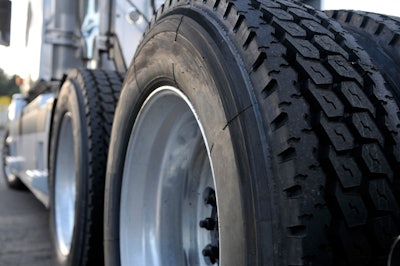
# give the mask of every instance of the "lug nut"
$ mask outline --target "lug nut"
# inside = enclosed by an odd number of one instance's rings
[[[210,244],[203,249],[202,253],[205,258],[212,264],[215,264],[217,261],[219,257],[219,251],[218,247],[213,246]]]
[[[207,218],[205,219],[201,221],[200,220],[199,226],[202,228],[204,228],[211,231],[212,230],[214,230],[216,223],[214,219],[210,218]]]
[[[204,190],[203,195],[203,197],[205,204],[210,205],[214,207],[216,207],[216,199],[215,192],[212,188],[208,187]]]

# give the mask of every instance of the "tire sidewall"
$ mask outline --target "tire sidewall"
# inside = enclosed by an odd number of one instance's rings
[[[224,42],[218,44],[213,40],[221,40],[222,36],[218,32],[217,25],[206,25],[211,19],[205,19],[199,22],[184,16],[185,24],[180,16],[172,16],[160,20],[144,40],[128,72],[116,113],[112,132],[107,170],[105,208],[105,249],[106,265],[119,265],[119,223],[121,187],[126,150],[135,121],[142,105],[153,91],[162,86],[172,86],[178,89],[189,99],[197,114],[204,131],[214,174],[218,205],[221,265],[255,265],[262,261],[261,256],[269,257],[271,262],[272,243],[270,238],[258,239],[257,210],[263,209],[266,218],[271,213],[265,210],[266,206],[255,206],[254,202],[272,202],[253,198],[258,196],[256,191],[252,191],[254,176],[264,177],[270,171],[264,162],[264,144],[260,144],[259,129],[250,98],[248,84],[243,76],[240,64]],[[271,224],[264,223],[263,231],[272,234]],[[258,166],[253,168],[252,161],[255,157],[259,159]],[[177,36],[177,27],[182,34]],[[253,141],[251,146],[247,146],[249,141]],[[269,193],[263,193],[265,198]]]
[[[83,98],[80,91],[78,82],[74,78],[70,78],[63,84],[58,97],[53,117],[49,163],[49,174],[50,202],[49,200],[51,234],[54,246],[54,260],[57,265],[80,265],[80,260],[82,256],[82,252],[85,247],[84,239],[82,233],[85,226],[86,215],[85,211],[87,188],[88,184],[84,181],[87,176],[87,154],[85,154],[87,143],[83,140],[87,139],[86,123],[82,114],[86,113],[83,107]],[[58,141],[62,120],[67,113],[71,114],[72,125],[73,129],[74,152],[76,188],[75,209],[75,214],[74,225],[70,253],[66,256],[61,253],[58,244],[55,213],[55,179]]]

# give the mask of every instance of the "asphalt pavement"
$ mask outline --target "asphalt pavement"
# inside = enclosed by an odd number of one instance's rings
[[[51,266],[51,261],[52,247],[49,232],[49,214],[47,209],[35,198],[31,192],[27,191],[18,191],[9,189],[5,183],[3,171],[0,165],[0,259],[0,266]]]

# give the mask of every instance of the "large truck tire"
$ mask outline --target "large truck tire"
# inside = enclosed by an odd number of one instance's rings
[[[23,183],[19,178],[19,177],[12,173],[11,169],[7,160],[7,156],[8,158],[11,154],[9,153],[11,152],[8,140],[9,134],[7,130],[6,130],[3,137],[2,156],[2,166],[3,174],[6,183],[9,188],[17,190],[27,190],[26,186]]]
[[[309,7],[286,1],[169,1],[158,11],[138,48],[127,74],[113,125],[106,177],[105,212],[105,265],[385,265],[393,238],[399,232],[399,186],[400,134],[399,107],[368,55],[342,27],[326,15]]]
[[[105,171],[112,121],[121,86],[122,76],[117,72],[97,70],[75,69],[70,72],[60,90],[53,117],[49,168],[50,172],[49,184],[50,190],[50,224],[55,253],[55,265],[67,265],[71,266],[84,265],[103,265],[103,215]]]
[[[360,11],[348,10],[330,10],[325,12],[331,17],[338,21],[346,30],[350,31],[357,40],[357,41],[368,53],[374,62],[379,68],[386,81],[390,84],[389,88],[390,88],[398,104],[400,104],[400,18],[386,15]]]

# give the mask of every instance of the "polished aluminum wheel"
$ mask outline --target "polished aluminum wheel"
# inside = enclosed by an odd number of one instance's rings
[[[9,158],[11,154],[10,145],[10,138],[8,135],[8,133],[5,134],[7,134],[4,138],[2,153],[3,167],[3,169],[5,177],[6,178],[10,181],[12,181],[16,178],[12,175],[11,171],[11,168],[9,162]]]
[[[154,91],[147,99],[139,113],[132,131],[127,149],[123,173],[120,212],[120,237],[121,265],[199,265],[218,264],[219,258],[219,237],[217,203],[212,166],[209,154],[209,148],[200,122],[192,105],[185,95],[176,88],[165,86]]]
[[[59,249],[63,255],[68,255],[70,251],[73,234],[75,214],[76,188],[75,171],[74,143],[73,134],[73,128],[71,114],[66,112],[62,119],[60,133],[58,140],[58,143],[56,156],[55,185],[54,183],[55,189],[55,209],[56,231]]]

